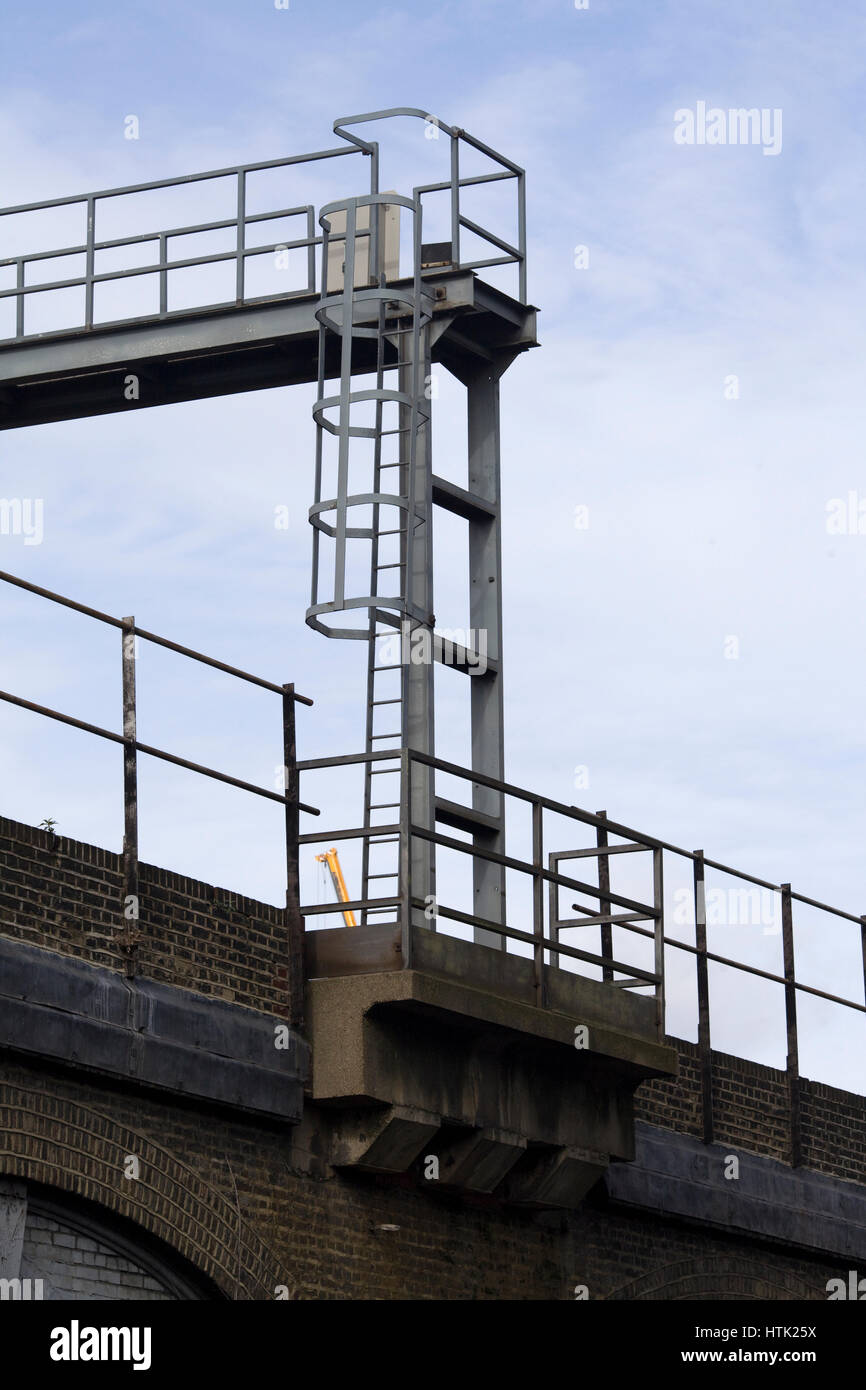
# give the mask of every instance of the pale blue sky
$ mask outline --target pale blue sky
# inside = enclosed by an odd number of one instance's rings
[[[530,296],[540,308],[541,349],[515,364],[502,384],[507,768],[509,779],[615,818],[855,912],[866,911],[863,684],[866,535],[828,535],[827,502],[866,492],[863,446],[863,93],[866,16],[855,3],[602,3],[577,12],[569,0],[392,5],[248,3],[20,6],[3,0],[7,56],[0,106],[0,203],[6,205],[330,146],[334,117],[387,105],[417,105],[473,132],[527,167]],[[37,547],[0,535],[0,566],[278,680],[292,679],[318,703],[299,717],[302,755],[360,748],[363,649],[329,642],[305,629],[314,436],[306,387],[0,434],[0,496],[44,498],[45,542]],[[142,856],[275,901],[282,890],[279,813],[150,766],[142,771]],[[65,833],[118,847],[121,833],[117,752],[7,709],[0,710],[2,811],[32,822],[53,815]],[[140,666],[141,736],[269,786],[279,754],[277,709],[149,650]],[[116,728],[118,695],[114,638],[15,595],[1,594],[4,687]],[[674,112],[697,104],[782,110],[783,150],[675,145]],[[861,991],[855,929],[814,925],[803,937],[805,978],[835,992]],[[733,1009],[717,1043],[784,1062],[782,1005],[774,990],[747,1023]],[[856,1045],[816,1024],[815,1073],[862,1085]],[[461,438],[453,393],[445,382],[434,432],[437,471],[458,476]],[[718,949],[777,966],[778,939],[744,927]],[[467,739],[449,686],[439,711],[440,752],[465,761]],[[447,529],[435,609],[443,626],[460,626]],[[438,153],[413,131],[423,176]],[[271,524],[277,504],[291,509],[288,533]],[[139,116],[140,140],[122,138],[127,115]],[[574,529],[575,506],[589,506],[589,530]],[[575,245],[589,247],[589,268],[574,268]],[[725,659],[727,637],[739,638],[739,659]],[[739,399],[724,398],[729,376],[739,377]],[[575,768],[586,766],[590,786],[575,789]],[[404,134],[399,157],[415,159]]]

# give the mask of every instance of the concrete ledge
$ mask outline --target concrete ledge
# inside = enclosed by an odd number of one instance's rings
[[[587,1059],[604,1057],[637,1081],[653,1076],[678,1074],[678,1058],[675,1050],[647,1036],[636,1035],[615,1026],[622,991],[610,990],[611,1023],[598,1022],[602,1002],[576,989],[567,1012],[541,1008],[498,993],[437,974],[415,969],[310,981],[309,993],[312,1015],[321,1027],[328,1018],[328,1038],[321,1039],[314,1077],[314,1095],[317,1100],[339,1095],[389,1099],[363,1089],[353,1090],[361,1056],[356,1040],[349,1041],[353,1026],[372,1010],[400,1009],[464,1026],[473,1025],[524,1034],[568,1049],[569,1062],[577,1067]],[[576,1022],[589,1024],[588,1048],[580,1051],[574,1047]],[[496,952],[470,944],[471,952],[498,956]]]
[[[412,970],[422,975],[435,976],[507,1001],[510,1017],[528,1019],[535,1014],[566,1016],[574,1021],[598,1026],[597,1037],[625,1034],[657,1043],[657,1014],[655,1000],[564,970],[545,967],[545,983],[550,1009],[538,1010],[533,965],[529,959],[417,926],[412,931]],[[376,974],[383,977],[403,968],[400,924],[376,925],[352,929],[337,928],[307,932],[305,942],[307,978],[314,980]],[[666,1048],[662,1070],[669,1073],[672,1053]],[[513,1004],[528,1006],[532,1014],[520,1014]],[[538,1032],[534,1024],[528,1030]]]
[[[516,1200],[545,1206],[578,1202],[612,1156],[629,1160],[633,1153],[633,1093],[645,1077],[676,1072],[676,1053],[654,1041],[596,1023],[588,1025],[588,1046],[575,1048],[575,1023],[585,1023],[584,1011],[572,1015],[538,1007],[443,976],[412,969],[309,980],[307,1001],[313,1068],[310,1101],[343,1110],[336,1161],[377,1168],[381,1157],[371,1150],[371,1108],[391,1107],[392,1115],[417,1114],[443,1128],[433,1147],[441,1152],[443,1185],[469,1191],[497,1193],[505,1179],[522,1171],[526,1179]],[[549,1169],[531,1159],[528,1150],[568,1151],[568,1159]],[[403,1123],[384,1141],[388,1154],[403,1154]],[[611,1013],[616,1019],[621,991],[611,991]],[[471,952],[496,957],[495,952],[472,946]]]
[[[294,1123],[302,1116],[303,1088],[309,1072],[309,1045],[290,1029],[283,1049],[275,1046],[275,1029],[283,1021],[254,1010],[143,979],[127,979],[113,971],[0,936],[0,1046],[182,1094]]]
[[[641,1122],[636,1123],[634,1162],[610,1166],[605,1181],[611,1201],[735,1233],[860,1261],[866,1260],[866,1187],[807,1169],[794,1169],[774,1159],[753,1155],[722,1144],[706,1146],[696,1139]],[[739,1178],[725,1178],[726,1158],[733,1154],[739,1161]]]

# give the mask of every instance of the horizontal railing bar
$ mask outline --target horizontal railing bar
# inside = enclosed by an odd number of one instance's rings
[[[866,1013],[866,1005],[830,993],[796,980],[788,981],[784,977],[748,964],[721,956],[708,950],[706,956],[707,960],[755,975],[781,985],[792,983],[797,990],[852,1008],[858,1011]],[[687,952],[693,955],[699,954],[697,947],[678,939],[664,936],[664,944]],[[653,933],[645,929],[633,927],[623,928],[652,938]]]
[[[550,857],[558,862],[563,859],[569,859],[591,857],[621,853],[646,852],[650,847],[643,845],[606,845],[591,847],[574,851],[552,851]]]
[[[322,915],[348,912],[382,910],[400,905],[400,897],[380,898],[368,900],[361,899],[331,904],[320,904],[301,906],[300,910],[301,916]]]
[[[498,237],[493,233],[486,230],[470,219],[462,215],[459,219],[460,225],[495,246],[515,259],[520,259],[522,253],[511,244]]]
[[[93,243],[93,253],[124,247],[183,236],[203,234],[213,231],[235,228],[239,225],[236,217],[204,223],[159,230],[149,233],[139,233],[124,237],[98,240]],[[42,260],[58,258],[68,255],[85,254],[89,248],[86,243],[79,246],[66,247],[40,252],[29,252],[0,259],[0,267],[21,264],[25,265]],[[304,216],[312,210],[312,204],[299,207],[247,215],[242,220],[244,226],[254,223],[296,216]],[[321,243],[322,236],[307,238],[303,244]]]
[[[462,187],[497,181],[515,179],[518,175],[509,171],[499,171],[494,173],[462,177],[457,182],[458,186]],[[436,191],[449,191],[453,186],[452,180],[418,186],[413,191],[419,195]]]
[[[391,834],[398,833],[400,829],[399,824],[356,828],[318,833],[311,832],[299,836],[299,844],[315,844],[330,838],[337,839],[363,838],[383,834]]]
[[[283,694],[283,688],[271,682],[199,652],[135,626],[131,630],[143,639],[171,650],[207,665],[276,693]],[[312,707],[314,703],[312,698],[294,692],[293,697],[296,702]]]
[[[620,925],[630,921],[653,920],[653,914],[639,913],[625,913],[621,914],[602,914],[592,915],[580,920],[556,919],[555,926],[560,929],[576,929],[587,926],[598,925]]]
[[[707,960],[762,977],[774,983],[780,984],[793,983],[796,989],[854,1009],[866,1013],[866,1005],[834,995],[795,980],[791,982],[785,980],[784,976],[780,976],[743,962],[724,957],[707,950]],[[664,936],[664,945],[695,955],[699,954],[698,947],[677,938]],[[655,936],[653,931],[640,927],[623,925],[624,929],[651,939]]]
[[[229,251],[171,261],[151,263],[144,266],[129,267],[121,270],[105,272],[58,281],[52,281],[0,291],[0,298],[30,295],[65,288],[75,288],[84,286],[89,283],[96,284],[172,271],[198,266],[215,264],[238,259],[237,247]],[[276,243],[289,249],[319,244],[316,239],[307,238],[289,243]],[[243,251],[243,257],[268,253],[274,250],[273,244],[258,248]]]
[[[819,910],[829,911],[835,915],[844,916],[854,922],[860,922],[862,918],[853,914],[843,913],[841,910],[830,907],[816,900],[810,898],[795,891],[791,890],[790,896],[792,900],[807,905],[811,906]],[[707,860],[705,862],[712,867],[711,861]]]
[[[100,737],[108,741],[133,747],[137,751],[244,790],[278,802],[284,806],[289,800],[287,796],[257,786],[135,740],[128,740],[121,735],[0,690],[0,700]],[[319,809],[299,801],[298,808],[310,814],[320,815]]]
[[[359,153],[356,148],[345,146],[297,156],[292,156],[245,165],[224,168],[134,185],[130,185],[78,195],[74,195],[0,209],[0,216],[7,216],[57,207],[74,205],[92,200],[98,200],[178,186],[186,186],[194,183],[255,172],[333,157]]]
[[[146,640],[280,695],[284,694],[283,687],[165,638],[137,626],[127,629],[121,620],[6,572],[0,571],[0,581],[6,582],[114,627],[130,631]],[[310,706],[314,703],[312,699],[295,692],[294,701]]]
[[[518,262],[519,258],[515,256],[506,256],[496,257],[466,262],[461,262],[461,268],[468,271],[501,265],[513,264]]]
[[[476,137],[461,129],[456,133],[468,144],[508,170],[515,176],[521,176],[525,174],[525,170],[510,159],[494,150]]]
[[[598,816],[573,805],[567,805],[527,791],[512,784],[434,757],[416,750],[411,750],[412,760],[529,803],[534,803],[549,811],[607,831],[611,834],[640,843],[648,848],[662,849],[694,862],[696,854],[673,844],[645,834],[625,825]],[[768,882],[703,856],[705,866],[775,892],[781,892],[780,885]],[[860,924],[860,916],[802,896],[792,891],[792,898],[852,922]]]
[[[350,765],[370,761],[380,761],[394,758],[399,755],[399,750],[377,750],[369,752],[326,757],[299,761],[297,766],[298,772]],[[399,767],[385,771],[398,771]]]
[[[0,259],[0,267],[25,265],[41,260],[59,258],[67,255],[86,254],[88,245],[84,244],[45,252],[30,252]],[[158,235],[149,239],[157,239]]]
[[[606,890],[555,873],[547,869],[534,867],[531,863],[492,851],[470,841],[460,841],[413,824],[409,833],[447,848],[451,848],[530,875],[537,875],[547,882],[589,894],[633,911],[648,919],[654,919],[658,914],[654,908]]]

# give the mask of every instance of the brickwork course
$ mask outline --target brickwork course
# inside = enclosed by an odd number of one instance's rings
[[[493,1198],[444,1195],[415,1174],[389,1178],[333,1170],[321,1157],[320,1126],[328,1121],[310,1104],[297,1127],[281,1127],[47,1064],[25,1063],[11,1053],[0,1058],[0,1176],[22,1179],[142,1235],[165,1259],[212,1296],[230,1299],[421,1299],[557,1300],[690,1298],[825,1299],[827,1280],[847,1273],[848,1263],[610,1205],[600,1184],[575,1212],[510,1209]],[[284,922],[279,910],[143,865],[141,974],[281,1016],[286,1005]],[[116,943],[122,888],[118,855],[0,820],[0,934],[120,971],[123,963]],[[718,1142],[785,1162],[788,1151],[786,1079],[781,1071],[714,1053],[715,1131]],[[159,1281],[99,1243],[70,1245],[61,1223],[29,1224],[24,1266],[75,1296],[164,1298]],[[804,1166],[858,1185],[866,1172],[866,1129],[863,1098],[808,1080],[802,1083]],[[642,1084],[636,1097],[636,1118],[686,1135],[701,1136],[700,1081],[694,1044],[672,1040],[680,1055],[681,1076]],[[127,1176],[129,1156],[137,1160],[138,1177]],[[80,1281],[90,1280],[93,1294],[82,1294]]]

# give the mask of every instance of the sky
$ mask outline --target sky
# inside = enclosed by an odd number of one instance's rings
[[[7,57],[0,100],[0,203],[4,206],[332,147],[335,118],[392,105],[416,106],[470,131],[527,169],[529,300],[538,307],[540,348],[516,360],[501,384],[507,776],[509,781],[611,818],[854,913],[866,911],[863,699],[866,472],[863,455],[864,11],[856,4],[750,3],[466,0],[437,6],[221,0],[202,6],[43,3],[37,11],[0,4]],[[291,680],[317,703],[298,712],[300,757],[362,748],[363,645],[330,642],[306,628],[314,451],[313,388],[296,387],[0,433],[0,497],[43,500],[42,544],[0,534],[0,567],[276,681]],[[141,857],[275,903],[284,891],[279,809],[142,759]],[[278,701],[148,646],[138,661],[139,738],[269,787],[281,757]],[[9,707],[0,708],[0,812],[31,823],[54,818],[61,833],[119,849],[122,832],[118,750]],[[0,594],[2,688],[113,729],[120,719],[118,636],[6,587]],[[784,1066],[782,990],[712,970],[714,1045]],[[798,969],[806,984],[864,1001],[858,927],[802,908],[795,915]],[[804,1073],[864,1090],[862,1016],[802,998]],[[400,189],[441,175],[445,148],[417,124],[380,137]],[[722,914],[709,939],[717,952],[778,971],[782,951],[773,913],[741,926]],[[683,112],[760,109],[773,141],[681,143]],[[464,626],[460,529],[445,521],[437,533],[436,614],[444,627]],[[435,470],[459,481],[465,464],[460,391],[443,378],[433,426]],[[439,755],[466,763],[469,733],[461,677],[443,672],[436,730]],[[692,960],[671,951],[669,1031],[694,1037]],[[311,782],[303,793],[337,824],[351,786]],[[364,188],[330,185],[318,169],[297,199],[314,204]],[[687,862],[666,883],[672,933],[676,893],[689,883]],[[646,891],[637,865],[613,885]],[[361,160],[345,159],[333,177],[357,179]],[[313,863],[303,865],[308,894],[322,893]],[[288,529],[274,527],[275,508],[288,508]]]

